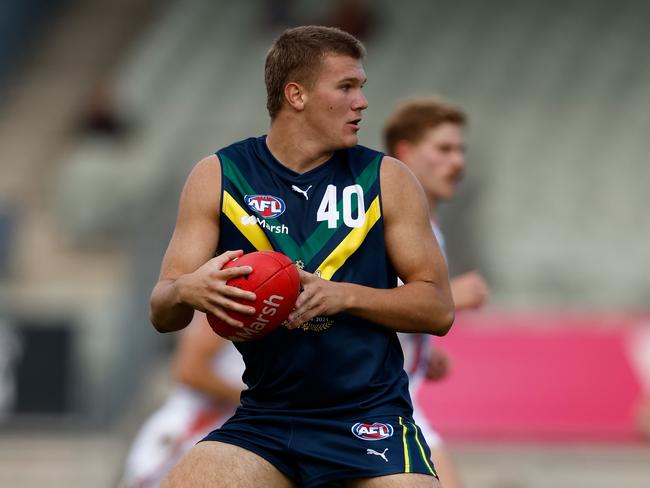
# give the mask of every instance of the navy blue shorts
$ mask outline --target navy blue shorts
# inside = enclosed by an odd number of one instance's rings
[[[238,446],[257,454],[265,459],[300,486],[310,488],[341,480],[379,476],[401,473],[420,473],[438,477],[430,458],[430,452],[420,430],[410,418],[393,415],[349,420],[281,416],[276,415],[243,413],[239,411],[220,428],[207,435],[202,441],[218,441]]]

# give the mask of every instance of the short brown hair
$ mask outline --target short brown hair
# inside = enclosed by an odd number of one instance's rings
[[[323,58],[329,54],[335,54],[349,56],[355,59],[362,59],[365,55],[365,49],[362,43],[353,36],[337,28],[318,26],[302,26],[285,30],[274,42],[266,56],[265,69],[265,81],[267,92],[267,109],[272,120],[281,109],[284,96],[284,88],[289,81],[294,81],[310,85],[314,83]]]
[[[398,141],[405,141],[416,143],[421,139],[426,131],[445,123],[451,123],[463,126],[467,125],[467,116],[460,108],[437,97],[427,97],[410,99],[401,103],[385,124],[383,134],[385,147],[388,153],[394,155]]]

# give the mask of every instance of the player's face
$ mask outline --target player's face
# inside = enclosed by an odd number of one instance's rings
[[[453,197],[464,174],[465,160],[465,148],[463,127],[453,123],[444,123],[425,132],[423,138],[416,144],[412,146],[407,163],[421,183],[429,198],[439,201],[449,200]]]
[[[335,55],[327,55],[322,62],[318,77],[309,93],[309,102],[306,106],[306,122],[317,132],[328,149],[332,150],[355,146],[358,142],[358,133],[362,116],[362,111],[368,107],[368,103],[363,93],[363,86],[366,80],[365,74],[361,61],[347,56]]]

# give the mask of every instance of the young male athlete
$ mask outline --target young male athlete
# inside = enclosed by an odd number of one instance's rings
[[[127,456],[120,488],[157,488],[168,472],[184,454],[209,432],[222,425],[234,412],[240,401],[240,394],[244,386],[242,379],[244,365],[241,356],[231,342],[214,334],[202,312],[195,312],[192,322],[181,332],[172,362],[172,370],[176,385],[169,393],[163,405],[154,412],[145,422],[135,438]]]
[[[427,198],[431,225],[444,254],[444,238],[438,224],[438,208],[440,203],[452,199],[464,174],[465,162],[465,150],[464,133],[467,117],[461,109],[443,100],[435,98],[421,98],[404,101],[387,120],[384,129],[384,141],[387,152],[404,162],[413,172],[422,185]],[[409,384],[414,407],[414,419],[421,428],[432,452],[432,457],[445,488],[456,488],[460,486],[460,480],[439,436],[430,425],[417,403],[416,392],[424,379],[439,379],[447,375],[449,359],[442,350],[431,347],[430,337],[422,334],[399,334],[405,357],[405,369],[409,376]],[[456,311],[477,308],[484,304],[488,296],[488,286],[478,272],[469,272],[451,279],[450,284]]]
[[[252,272],[249,265],[222,269],[225,263],[251,250],[276,249],[288,255],[301,269],[302,290],[287,324],[260,340],[236,343],[246,365],[241,405],[231,419],[192,449],[172,470],[163,487],[316,487],[335,482],[351,487],[440,487],[421,433],[411,416],[412,410],[397,331],[444,335],[452,325],[454,312],[445,263],[430,226],[425,196],[412,173],[400,161],[356,144],[363,110],[369,106],[362,90],[366,80],[362,64],[365,49],[356,38],[337,29],[306,25],[285,31],[272,45],[266,60],[267,107],[272,121],[268,135],[237,142],[200,161],[191,173],[182,192],[178,218],[151,301],[151,320],[158,331],[182,330],[197,310],[212,313],[234,326],[243,325],[226,314],[231,310],[255,315],[254,307],[237,303],[234,298],[253,300],[255,294],[225,285],[228,279]],[[397,275],[406,285],[396,288]]]

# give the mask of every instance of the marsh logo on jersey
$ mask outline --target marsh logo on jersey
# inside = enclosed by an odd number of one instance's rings
[[[283,224],[276,225],[272,225],[268,223],[265,219],[251,215],[246,214],[241,217],[241,221],[242,225],[247,226],[258,225],[264,229],[277,234],[288,234],[289,230],[287,226]]]
[[[283,214],[286,208],[284,201],[277,197],[269,195],[246,195],[244,198],[246,203],[251,209],[264,218],[276,218],[282,214]]]
[[[394,431],[392,426],[390,424],[378,423],[374,423],[370,424],[366,423],[355,423],[351,429],[352,433],[357,437],[363,440],[372,441],[381,440],[392,436]]]

